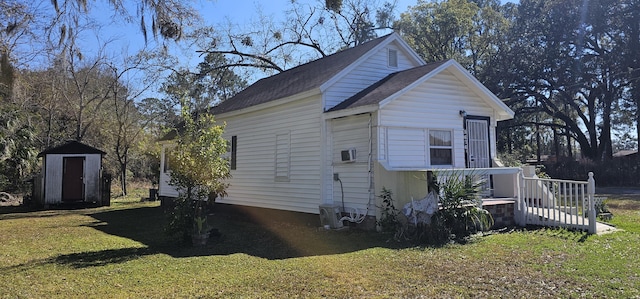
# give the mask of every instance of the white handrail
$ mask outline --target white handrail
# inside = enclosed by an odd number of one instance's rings
[[[595,182],[592,171],[590,172],[588,181],[579,181],[541,178],[533,177],[521,177],[521,190],[519,193],[520,206],[523,212],[523,216],[526,224],[530,224],[556,227],[564,227],[585,230],[591,233],[596,233],[596,219],[594,202],[595,186]]]

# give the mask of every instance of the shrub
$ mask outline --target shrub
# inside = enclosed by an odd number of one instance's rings
[[[405,240],[422,244],[443,244],[451,241],[463,242],[470,236],[478,232],[489,230],[495,224],[490,212],[481,208],[479,193],[484,182],[477,175],[465,175],[461,173],[455,173],[439,180],[435,172],[429,184],[429,189],[436,193],[439,199],[439,209],[432,215],[430,224],[419,223],[414,225],[402,220],[405,216],[399,213],[394,204],[390,191],[384,188],[380,196],[383,201],[381,216],[378,224],[384,232],[395,231],[395,240]]]
[[[384,232],[396,232],[400,228],[401,224],[398,217],[399,216],[399,212],[395,206],[393,200],[391,191],[383,187],[381,193],[378,197],[382,199],[381,213],[381,217],[375,224]]]

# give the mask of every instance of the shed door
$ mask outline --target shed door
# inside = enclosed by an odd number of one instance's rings
[[[489,137],[488,120],[480,119],[467,119],[466,124],[468,143],[468,168],[486,168],[490,167]]]
[[[68,202],[81,201],[84,199],[84,167],[85,157],[65,157],[63,160],[63,169],[62,192],[62,201]]]

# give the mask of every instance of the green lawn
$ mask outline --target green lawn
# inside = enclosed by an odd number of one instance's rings
[[[620,197],[608,201],[615,216],[611,222],[626,231],[599,236],[553,229],[521,230],[481,237],[469,244],[438,247],[412,247],[392,241],[379,234],[354,231],[326,232],[313,227],[269,219],[251,222],[233,216],[217,215],[214,222],[223,235],[204,249],[178,246],[164,238],[162,231],[162,213],[158,202],[141,202],[137,199],[114,199],[111,207],[30,212],[20,208],[0,208],[0,298],[69,298],[114,297],[149,298],[172,297],[237,298],[319,298],[380,298],[497,297],[512,298],[555,297],[559,298],[594,297],[640,298],[640,198]]]

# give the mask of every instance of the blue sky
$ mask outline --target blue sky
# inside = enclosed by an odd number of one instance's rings
[[[138,26],[139,20],[134,18],[131,22],[125,22],[120,18],[114,18],[114,13],[106,0],[96,0],[91,10],[94,17],[98,18],[102,25],[97,33],[87,33],[81,42],[84,46],[85,57],[93,57],[101,44],[109,41],[106,54],[110,57],[123,57],[123,52],[132,55],[145,46],[144,38]],[[277,21],[283,19],[285,11],[290,7],[290,0],[194,0],[194,5],[203,17],[204,24],[213,26],[230,21],[239,26],[246,24],[259,15],[259,11]],[[192,69],[201,61],[196,47],[184,47],[180,50],[170,41],[165,43],[170,46],[171,52],[179,58],[181,67],[188,66]],[[396,13],[399,14],[406,11],[408,7],[416,4],[418,0],[397,0]],[[324,3],[324,0],[296,0],[303,3]],[[148,47],[157,46],[155,41],[150,36]],[[135,8],[128,13],[135,16]]]
[[[84,57],[95,57],[97,52],[102,45],[107,42],[106,55],[117,59],[123,57],[123,52],[132,55],[145,46],[144,38],[138,24],[139,20],[135,18],[130,22],[126,22],[119,17],[114,17],[115,13],[106,0],[96,0],[91,8],[91,16],[95,17],[101,25],[97,32],[85,32],[81,41]],[[259,15],[259,11],[277,21],[284,18],[284,13],[290,6],[291,0],[195,0],[194,5],[203,17],[204,24],[213,26],[230,21],[236,25],[243,26]],[[196,51],[198,47],[186,47],[182,45],[182,49],[178,49],[172,41],[166,42],[174,55],[178,56],[182,67],[189,65],[192,69],[202,60]],[[408,6],[417,4],[417,0],[398,0],[396,10],[397,14],[406,11]],[[158,45],[150,35],[147,47],[154,47]],[[320,2],[324,4],[324,0],[296,0],[303,3],[311,3]],[[131,8],[130,14],[135,16],[135,8]],[[256,77],[252,81],[260,78]],[[150,92],[156,96],[154,92]]]
[[[277,19],[282,19],[285,11],[289,6],[290,0],[272,0],[268,1],[248,0],[206,0],[204,1],[196,1],[195,6],[201,14],[206,25],[215,25],[229,20],[234,23],[240,25],[245,24],[258,15],[260,9],[264,15]],[[111,21],[113,15],[106,1],[99,0],[92,9],[92,15],[98,18],[103,25],[98,34],[86,34],[83,44],[95,49],[98,45],[110,40],[109,47],[111,53],[121,54],[123,49],[130,53],[145,46],[143,36],[138,26],[138,19],[130,23],[126,23],[119,19]],[[415,4],[418,0],[399,0],[396,9],[398,13],[406,11],[407,7]],[[184,52],[180,54],[193,57],[184,57],[188,60],[197,56],[194,48],[192,53]],[[303,3],[313,3],[320,0],[297,0]],[[149,45],[155,44],[151,39]]]

